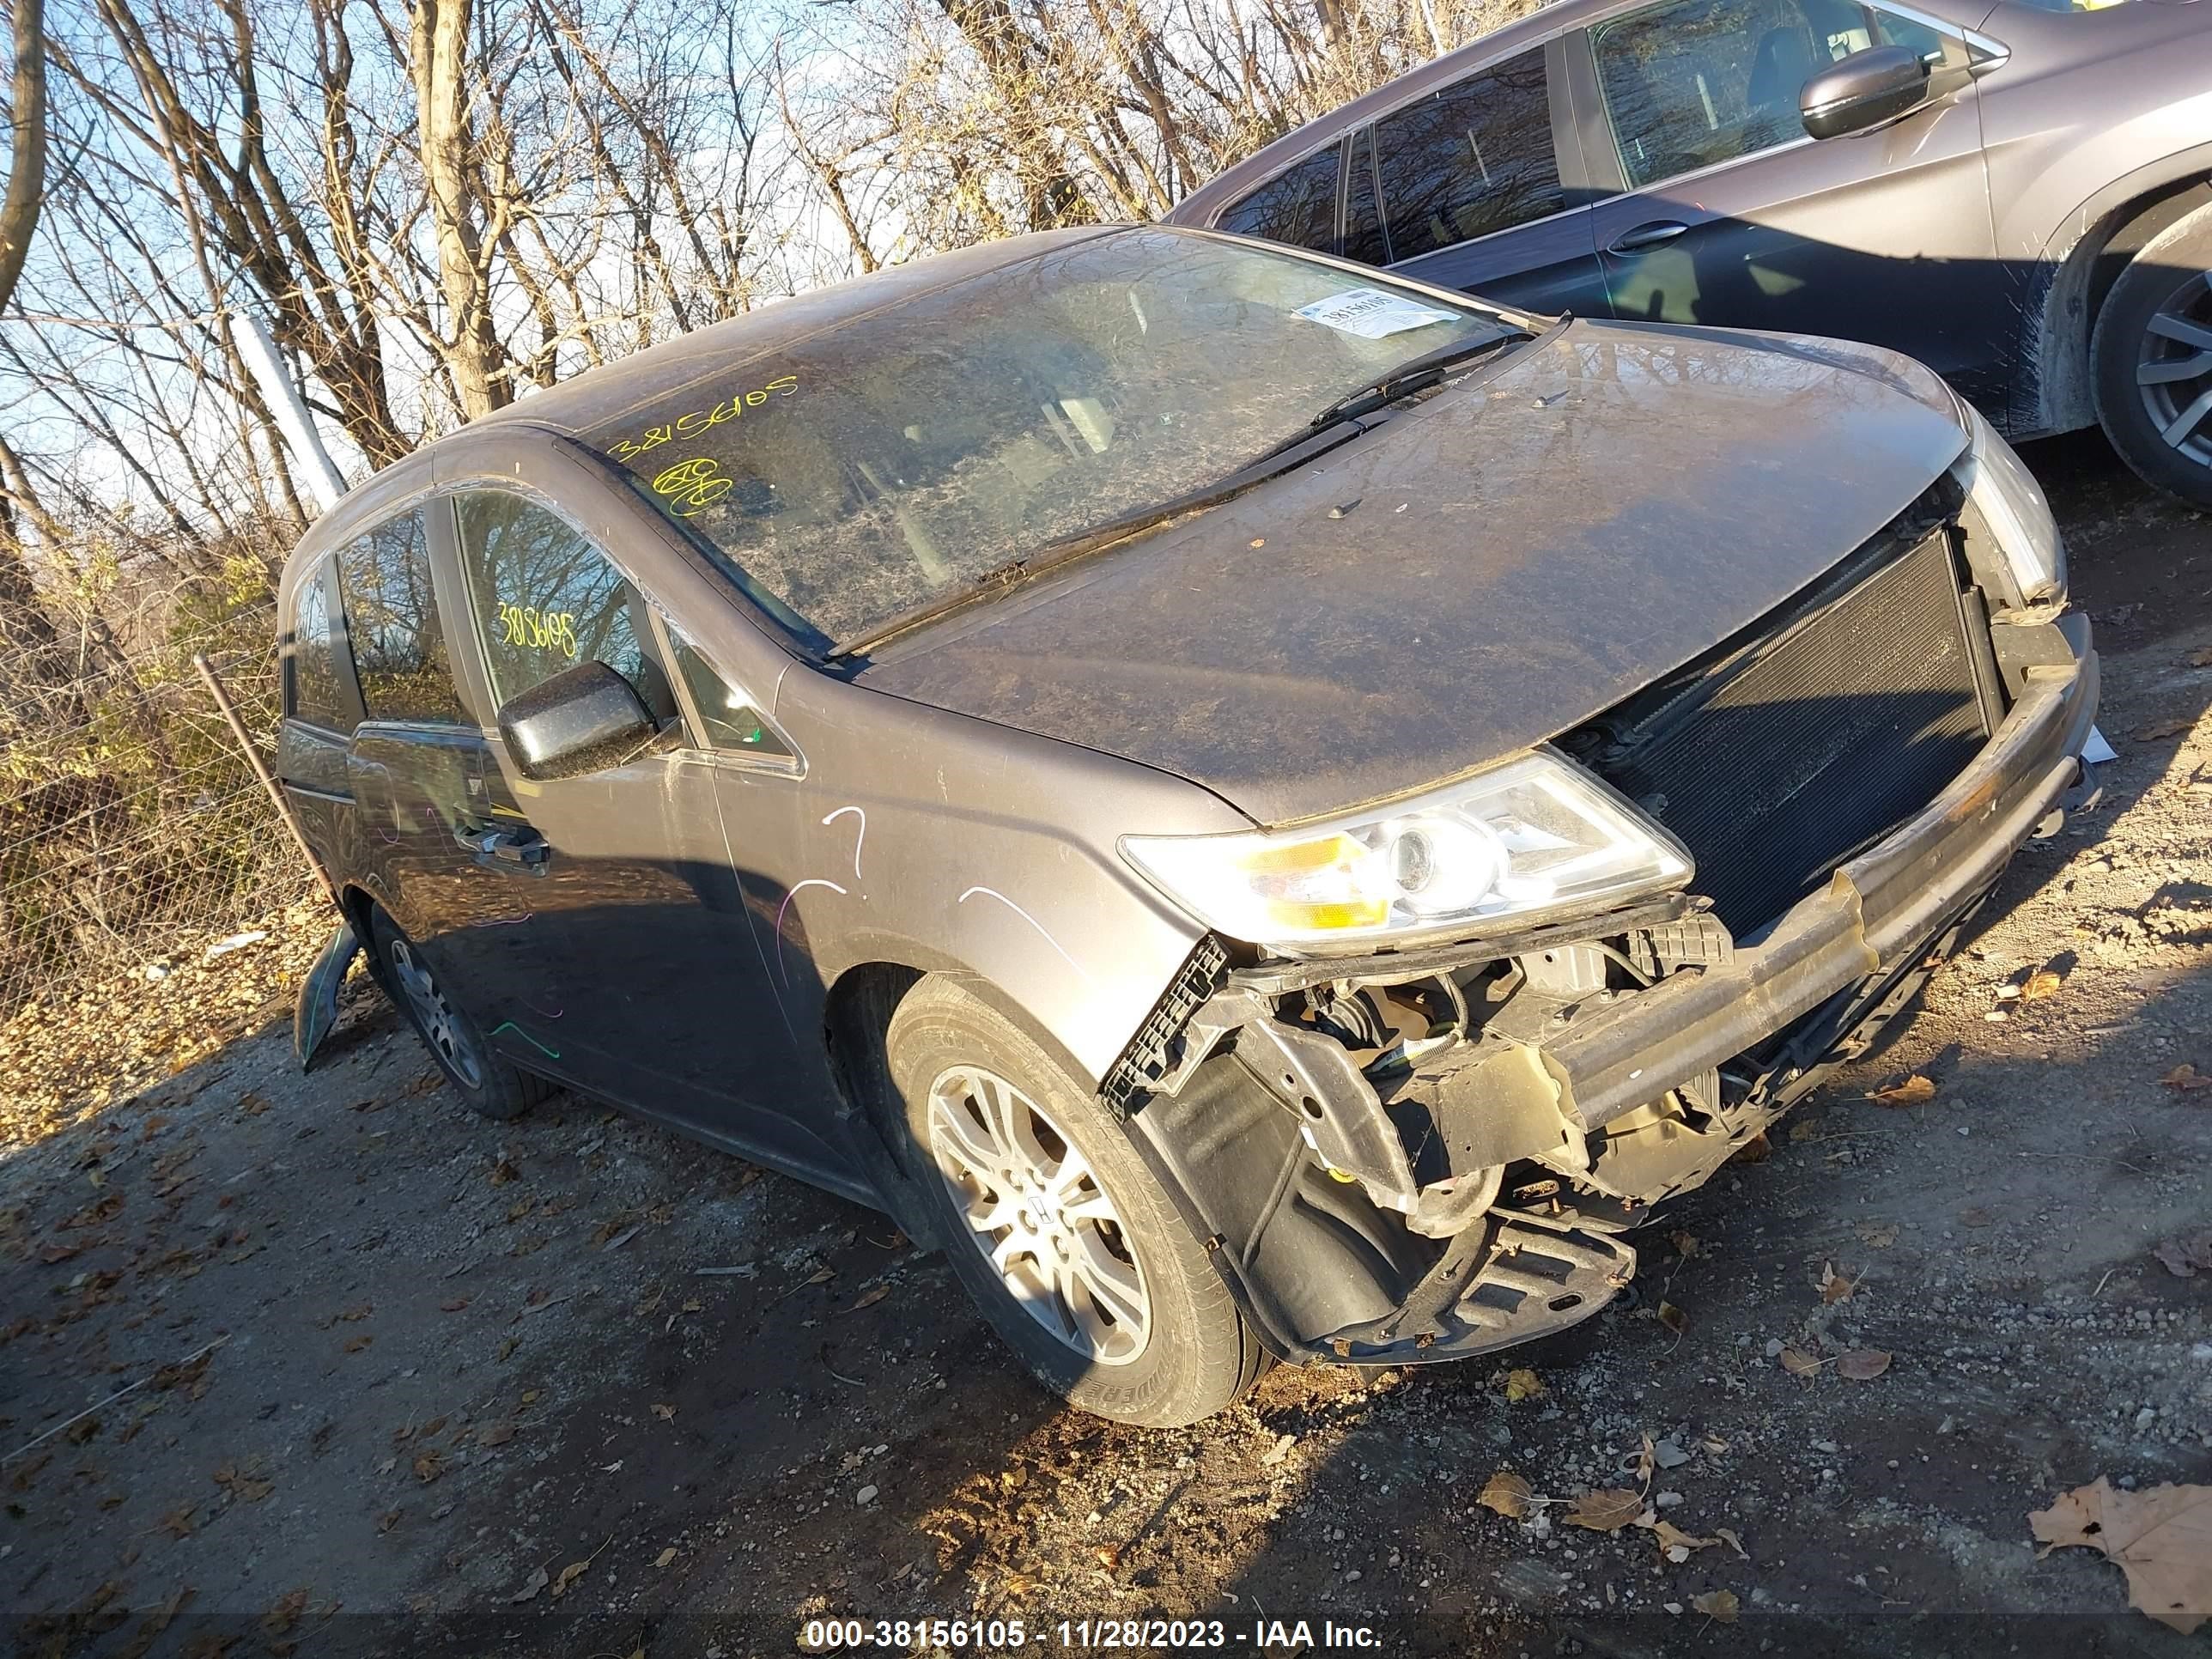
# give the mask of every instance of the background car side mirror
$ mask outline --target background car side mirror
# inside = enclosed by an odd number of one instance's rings
[[[568,668],[508,700],[499,710],[498,726],[511,759],[525,778],[540,781],[579,775],[625,763],[650,745],[658,735],[659,726],[633,687],[610,665],[590,659]]]
[[[1913,50],[1902,46],[1880,46],[1853,52],[1809,78],[1800,90],[1799,106],[1805,131],[1814,139],[1827,138],[1864,130],[1907,112],[1927,97],[1930,69]]]

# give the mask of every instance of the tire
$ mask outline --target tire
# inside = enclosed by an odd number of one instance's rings
[[[514,1119],[550,1093],[550,1085],[500,1058],[474,1020],[442,992],[413,942],[384,910],[374,907],[369,915],[368,939],[376,976],[386,994],[409,1020],[445,1077],[474,1112],[497,1121]]]
[[[2178,220],[2140,250],[2114,284],[2098,318],[2092,344],[2095,404],[2100,422],[2117,451],[2140,477],[2201,509],[2212,510],[2212,206],[2206,205]]]
[[[1227,1407],[1251,1389],[1262,1368],[1263,1353],[1199,1242],[1096,1095],[1019,1028],[957,979],[931,975],[901,1000],[885,1037],[890,1078],[910,1139],[917,1186],[953,1268],[988,1321],[1045,1387],[1085,1411],[1122,1423],[1159,1429],[1188,1425]],[[1006,1267],[994,1264],[994,1243]]]

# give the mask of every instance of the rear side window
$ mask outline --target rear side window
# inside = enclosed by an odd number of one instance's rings
[[[642,599],[624,575],[588,538],[553,511],[526,497],[502,489],[465,492],[455,499],[461,562],[469,586],[495,696],[501,704],[569,667],[586,660],[604,661],[628,680],[658,718],[674,713],[674,702],[660,669],[640,643],[650,633]]]
[[[436,607],[423,521],[419,510],[410,510],[387,521],[338,551],[337,566],[356,678],[369,719],[467,724],[452,679]]]
[[[1500,231],[1560,211],[1565,204],[1556,163],[1542,48],[1536,48],[1382,118],[1376,125],[1383,202],[1393,257],[1398,260]]]
[[[1334,252],[1340,147],[1333,144],[1258,188],[1220,215],[1217,228],[1326,252]]]
[[[335,612],[329,589],[334,573],[326,561],[304,576],[296,587],[289,661],[287,712],[295,718],[334,731],[345,731],[351,722],[343,720],[335,659],[333,618]]]

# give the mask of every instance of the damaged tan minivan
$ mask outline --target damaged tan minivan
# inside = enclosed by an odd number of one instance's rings
[[[1588,1319],[1630,1280],[1635,1228],[1712,1172],[1907,1002],[2026,838],[2056,825],[2091,731],[2097,669],[2045,501],[2009,449],[1932,374],[1892,352],[1814,339],[1529,316],[1318,255],[1157,226],[1050,232],[917,263],[761,309],[528,398],[380,473],[318,523],[287,569],[282,775],[348,918],[302,1008],[311,1034],[357,939],[459,1091],[495,1116],[566,1085],[882,1207],[949,1261],[1036,1374],[1084,1408],[1143,1425],[1187,1423],[1233,1401],[1272,1356],[1392,1366],[1480,1354]]]

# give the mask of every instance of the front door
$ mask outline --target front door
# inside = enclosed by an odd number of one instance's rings
[[[535,957],[533,981],[495,1037],[517,1059],[566,1077],[594,1093],[675,1121],[734,1146],[803,1166],[820,1162],[820,1148],[795,1135],[774,1087],[785,1042],[767,979],[767,960],[722,832],[713,756],[685,720],[649,604],[593,541],[546,502],[512,489],[465,489],[449,501],[475,638],[494,707],[580,661],[596,659],[620,672],[664,726],[662,746],[626,764],[576,777],[536,782],[522,778],[495,736],[486,779],[494,860],[517,872],[513,927]]]
[[[1584,155],[1595,179],[1609,172],[1618,193],[1594,209],[1593,224],[1613,313],[1620,318],[1835,336],[1893,347],[1927,362],[1972,398],[1991,398],[2002,391],[2009,305],[1997,273],[1969,47],[1959,37],[1854,0],[1668,0],[1567,37],[1581,102],[1595,106],[1583,127]],[[1931,100],[1904,119],[1867,131],[1815,141],[1803,132],[1797,94],[1811,74],[1872,45],[1909,45],[1931,64]]]

